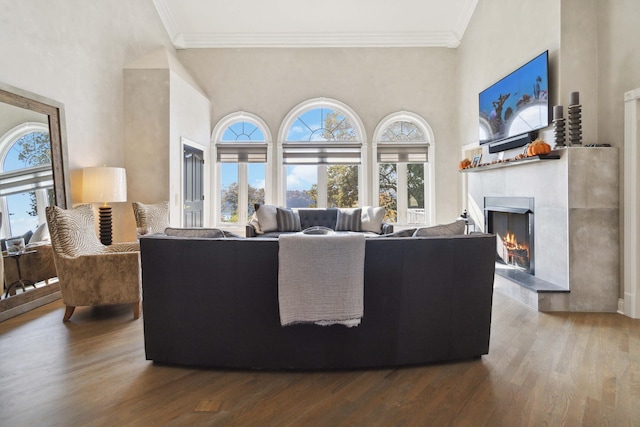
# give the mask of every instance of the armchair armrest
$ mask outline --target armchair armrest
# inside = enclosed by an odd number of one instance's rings
[[[394,228],[393,224],[389,223],[385,223],[383,222],[381,226],[381,234],[392,234],[394,229]]]
[[[122,252],[118,253],[106,253],[90,255],[84,255],[77,257],[57,257],[59,279],[65,304],[74,306],[129,303],[139,301],[140,297],[141,271],[140,267],[139,252]],[[107,287],[101,284],[109,284]]]
[[[106,247],[105,253],[114,253],[129,252],[133,252],[140,251],[140,246],[139,242],[122,242],[118,243],[114,243]]]

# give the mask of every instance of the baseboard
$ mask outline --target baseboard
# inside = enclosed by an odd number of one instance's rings
[[[0,322],[1,322],[29,311],[52,302],[61,298],[60,290],[56,292],[50,293],[44,296],[25,303],[4,311],[0,312]]]

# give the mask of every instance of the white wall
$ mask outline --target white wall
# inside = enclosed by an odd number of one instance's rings
[[[461,43],[457,50],[457,118],[460,146],[478,141],[478,93],[544,51],[549,49],[550,57],[551,91],[553,97],[555,92],[553,85],[557,85],[558,55],[560,31],[560,6],[557,0],[514,1],[510,0],[479,0]],[[557,99],[551,98],[552,105],[557,103]]]
[[[599,93],[598,114],[598,140],[603,143],[608,143],[622,147],[624,128],[623,122],[624,116],[623,94],[640,87],[640,25],[638,25],[640,14],[640,2],[636,0],[599,0],[597,9],[598,17],[597,21],[599,38],[597,47],[598,55],[598,89]]]
[[[640,27],[638,23],[640,4],[637,0],[546,0],[540,1],[480,0],[457,52],[459,92],[458,102],[460,114],[458,125],[461,145],[477,141],[477,93],[545,49],[550,51],[550,86],[552,104],[568,105],[569,92],[580,91],[583,116],[583,143],[607,143],[620,148],[620,183],[623,175],[623,94],[640,86]],[[552,143],[552,133],[549,128],[543,135]],[[622,193],[624,186],[623,182],[620,188],[621,209],[624,203]],[[621,238],[625,231],[620,223]]]
[[[359,113],[370,137],[378,120],[394,111],[407,110],[422,115],[433,128],[437,141],[438,221],[445,221],[459,213],[460,203],[456,201],[460,178],[456,170],[460,146],[477,140],[477,93],[546,48],[550,50],[552,73],[564,67],[560,53],[561,40],[581,40],[581,34],[598,34],[589,54],[597,53],[596,72],[587,71],[598,80],[585,82],[597,89],[593,96],[597,105],[590,105],[585,91],[583,109],[597,110],[597,125],[586,131],[589,139],[622,146],[622,94],[640,86],[640,28],[637,24],[640,8],[638,0],[551,0],[480,0],[459,49],[429,48],[387,49],[232,49],[179,51],[177,55],[194,76],[212,102],[211,114],[212,124],[231,111],[246,110],[264,118],[274,134],[289,109],[303,100],[320,96],[332,97],[346,103]],[[65,103],[70,169],[103,164],[119,166],[124,164],[123,71],[126,65],[161,47],[173,49],[151,1],[110,0],[19,0],[0,0],[0,81]],[[583,10],[589,26],[577,24],[561,27],[570,17]],[[564,88],[552,103],[564,103],[571,82],[563,82]],[[130,214],[130,207],[116,207],[116,217]],[[114,239],[120,240],[117,224]]]
[[[126,165],[130,172],[128,176],[130,181],[129,194],[130,199],[146,203],[154,203],[165,200],[169,202],[171,225],[181,226],[182,200],[182,137],[203,147],[208,147],[210,131],[210,105],[209,101],[188,73],[170,51],[159,49],[127,66],[124,79],[125,97],[124,103],[125,113]],[[131,221],[127,229],[131,231],[130,238],[135,238],[133,217],[128,217]],[[205,195],[208,188],[208,174],[205,174]]]
[[[415,113],[425,118],[434,131],[436,148],[435,168],[437,185],[436,190],[437,222],[453,221],[460,213],[457,198],[457,158],[458,142],[455,125],[457,112],[455,100],[456,86],[453,77],[456,67],[456,50],[443,48],[374,48],[332,49],[312,48],[308,49],[194,49],[177,51],[178,57],[208,96],[212,104],[212,127],[225,115],[238,111],[245,111],[258,115],[268,124],[275,142],[282,121],[290,110],[301,102],[312,98],[323,97],[333,98],[350,106],[362,119],[369,142],[379,121],[391,113],[404,110]]]
[[[125,65],[151,51],[163,46],[173,49],[151,1],[110,0],[106,1],[62,0],[43,1],[33,0],[0,0],[0,81],[63,103],[65,107],[70,169],[101,165],[124,166],[123,85],[123,69]],[[122,216],[132,215],[130,203],[114,204],[114,241],[122,240],[124,230],[118,224]]]

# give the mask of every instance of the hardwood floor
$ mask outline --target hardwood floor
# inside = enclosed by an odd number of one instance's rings
[[[341,426],[463,426],[582,425],[640,426],[640,322],[617,314],[558,313],[548,314],[533,311],[495,291],[490,354],[478,359],[454,363],[396,369],[326,372],[290,372],[203,370],[156,365],[144,359],[143,320],[133,321],[130,306],[77,309],[70,322],[62,323],[64,306],[58,301],[0,323],[0,426],[53,425],[124,425]]]

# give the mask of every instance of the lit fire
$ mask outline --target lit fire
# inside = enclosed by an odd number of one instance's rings
[[[502,239],[504,247],[509,251],[526,251],[528,257],[528,247],[519,243],[518,242],[514,234],[508,232],[506,236]]]

